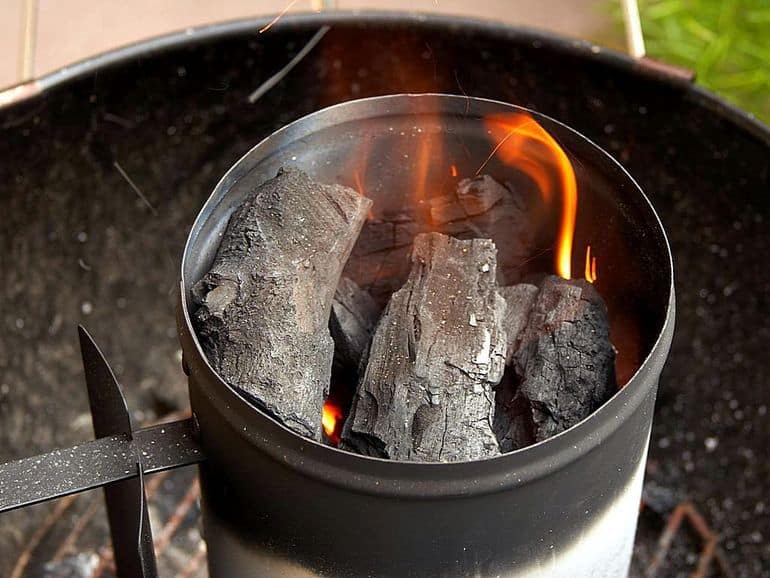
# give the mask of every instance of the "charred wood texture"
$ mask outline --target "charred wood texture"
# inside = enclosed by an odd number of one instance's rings
[[[503,453],[531,444],[534,437],[532,421],[528,416],[529,406],[526,399],[522,397],[516,397],[518,381],[513,368],[508,368],[500,384],[496,387],[495,402],[494,429],[501,449]],[[521,342],[522,335],[527,326],[531,312],[539,291],[537,286],[525,283],[503,287],[498,290],[506,302],[505,329],[507,333],[507,363],[511,364]]]
[[[551,275],[543,281],[528,315],[526,325],[517,338],[511,362],[515,375],[508,375],[497,391],[495,428],[502,451],[510,451],[546,439],[571,427],[600,407],[617,390],[614,367],[615,352],[609,338],[609,326],[606,306],[594,286],[582,280],[565,280]],[[518,303],[523,311],[527,302],[509,300],[507,304]]]
[[[335,345],[334,360],[337,365],[357,370],[363,357],[369,346],[379,315],[379,308],[370,295],[349,278],[342,277],[335,293],[332,305],[329,327]]]
[[[461,239],[490,238],[500,244],[504,242],[506,249],[498,258],[498,280],[505,285],[520,280],[521,265],[532,255],[536,243],[533,222],[539,222],[532,207],[536,204],[532,196],[512,186],[504,186],[487,175],[461,180],[454,191],[429,199],[406,210],[382,214],[366,223],[344,273],[353,279],[383,306],[391,294],[402,286],[410,270],[409,257],[415,235],[428,231],[435,231]]]
[[[514,353],[518,350],[523,331],[527,326],[531,311],[539,291],[538,286],[527,283],[520,284],[503,287],[498,290],[506,303],[505,328],[507,336],[507,362],[511,363]]]
[[[314,183],[306,174],[296,169],[281,169],[276,177],[257,187],[230,219],[211,269],[193,289],[194,298],[199,307],[194,317],[200,339],[209,360],[223,379],[245,392],[254,402],[297,433],[320,440],[322,405],[329,386],[334,346],[328,329],[331,304],[342,270],[372,203],[347,187]]]
[[[509,191],[491,177],[487,175],[482,175],[471,179],[464,179],[460,181],[454,194],[445,196],[432,198],[429,202],[432,221],[439,225],[468,220],[486,213],[509,195]],[[467,225],[473,227],[472,222]]]
[[[535,442],[535,433],[531,407],[527,398],[518,393],[518,379],[513,371],[509,369],[497,387],[495,393],[495,410],[493,422],[493,428],[497,438],[501,453],[507,453],[528,446]]]
[[[355,280],[359,286],[373,297],[383,307],[389,296],[401,286],[408,275],[411,249],[414,238],[420,231],[421,216],[418,209],[385,213],[376,219],[368,220],[364,226],[345,270],[345,274]]]
[[[462,239],[489,238],[506,249],[498,256],[498,280],[502,286],[520,281],[521,265],[532,255],[535,244],[538,218],[534,216],[533,200],[521,190],[512,186],[503,186],[488,175],[480,175],[473,178],[461,180],[453,194],[430,199],[430,215],[434,230]]]
[[[463,241],[435,233],[417,235],[412,254],[412,267],[406,283],[392,297],[375,330],[365,372],[355,395],[350,415],[343,431],[343,448],[365,454],[399,460],[445,462],[477,459],[499,454],[499,448],[492,428],[493,408],[493,387],[503,376],[507,338],[504,329],[505,302],[496,290],[496,250],[492,241],[478,239]]]

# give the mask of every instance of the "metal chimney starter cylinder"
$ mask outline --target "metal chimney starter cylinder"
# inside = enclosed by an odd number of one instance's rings
[[[207,459],[200,467],[204,529],[211,576],[394,577],[526,576],[531,577],[625,577],[630,563],[658,380],[673,336],[674,296],[671,258],[666,237],[652,206],[631,177],[605,152],[573,130],[542,115],[500,102],[448,95],[392,95],[342,103],[309,115],[275,132],[243,156],[220,181],[192,227],[183,255],[178,322],[192,406]],[[468,177],[489,155],[492,147],[483,120],[493,115],[530,114],[562,146],[575,168],[579,197],[576,235],[590,236],[593,254],[602,258],[596,287],[607,302],[614,341],[622,357],[627,341],[635,344],[636,361],[632,378],[596,412],[572,428],[533,446],[489,459],[457,463],[406,463],[356,455],[300,437],[257,409],[220,378],[207,362],[191,323],[191,289],[210,267],[229,216],[252,188],[273,177],[282,165],[298,166],[318,182],[354,184],[350,159],[367,149],[367,194],[377,206],[396,208],[415,201],[403,177],[413,171],[414,156],[402,152],[427,133],[442,136],[442,158],[451,158]],[[504,163],[492,158],[484,170],[503,183],[508,177]],[[498,250],[505,251],[504,240],[497,239]],[[429,173],[427,183],[439,178]]]

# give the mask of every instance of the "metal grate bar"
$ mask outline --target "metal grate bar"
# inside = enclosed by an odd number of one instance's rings
[[[0,513],[18,508],[80,492],[137,476],[135,456],[137,452],[142,457],[142,473],[148,474],[201,462],[205,458],[196,439],[193,418],[157,425],[135,432],[133,441],[125,435],[116,435],[0,465]]]

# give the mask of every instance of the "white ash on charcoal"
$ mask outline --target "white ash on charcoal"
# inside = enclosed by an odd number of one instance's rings
[[[609,339],[609,323],[605,304],[593,286],[584,280],[566,280],[553,276],[543,279],[533,304],[528,305],[528,299],[508,301],[509,308],[520,308],[518,313],[508,312],[520,323],[521,316],[527,316],[526,325],[514,341],[514,350],[510,358],[512,375],[508,375],[496,392],[495,428],[502,451],[511,451],[551,437],[576,424],[601,406],[617,389],[615,374],[615,351]],[[504,294],[510,296],[513,290],[505,289]]]
[[[500,454],[492,426],[494,405],[492,388],[502,379],[506,353],[505,302],[496,289],[496,248],[490,240],[476,239],[463,241],[435,233],[418,235],[415,240],[409,277],[403,287],[393,294],[374,334],[365,371],[357,390],[342,435],[342,448],[368,455],[407,461],[449,462],[479,459]]]
[[[207,357],[221,377],[247,394],[252,401],[297,433],[320,441],[322,408],[329,386],[334,347],[329,331],[329,318],[333,298],[341,273],[372,203],[347,186],[315,184],[302,170],[280,169],[277,176],[256,188],[231,217],[210,271],[194,287],[193,296],[198,308],[194,316],[196,328]]]
[[[334,294],[329,325],[330,332],[335,344],[334,361],[338,366],[351,368],[357,370],[363,357],[368,349],[380,312],[379,308],[368,292],[364,291],[352,280],[343,276]]]

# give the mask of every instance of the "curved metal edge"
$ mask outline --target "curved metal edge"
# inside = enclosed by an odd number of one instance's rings
[[[464,16],[376,10],[355,10],[320,13],[305,13],[286,15],[272,28],[308,28],[326,25],[362,23],[369,24],[411,24],[428,28],[451,28],[470,32],[503,35],[506,39],[519,38],[532,44],[534,48],[546,47],[559,51],[580,55],[623,71],[640,74],[664,84],[679,86],[694,97],[694,101],[745,130],[770,147],[770,127],[751,114],[744,111],[723,98],[676,75],[668,75],[646,65],[640,60],[615,50],[599,46],[586,40],[572,39],[550,32],[529,27],[505,25],[493,21]],[[207,41],[251,32],[255,34],[271,20],[268,16],[235,20],[185,29],[134,43],[85,59],[51,72],[31,81],[0,90],[0,111],[44,94],[48,91],[101,69],[125,64],[138,57],[171,49],[194,45]]]
[[[121,388],[112,369],[103,353],[90,334],[84,326],[78,325],[78,333],[94,432],[97,438],[120,434],[126,435],[130,440],[133,436],[133,428],[127,404]]]
[[[178,331],[183,351],[192,351],[196,356],[183,360],[193,378],[200,377],[208,382],[213,381],[220,386],[216,393],[208,390],[203,393],[238,433],[250,442],[260,446],[278,461],[306,472],[309,476],[360,491],[364,487],[371,493],[405,496],[405,488],[391,489],[384,481],[393,478],[383,470],[397,471],[416,485],[410,490],[422,498],[486,493],[500,491],[510,484],[518,484],[549,475],[571,461],[591,451],[616,432],[624,417],[634,412],[650,392],[650,387],[641,387],[641,382],[650,383],[655,388],[672,343],[675,321],[675,295],[673,257],[664,227],[651,202],[638,184],[616,159],[578,131],[546,115],[504,102],[474,97],[474,101],[521,110],[555,124],[595,147],[613,167],[619,168],[632,185],[656,223],[668,259],[669,297],[663,325],[649,353],[629,382],[593,414],[567,430],[531,446],[502,455],[472,462],[434,463],[401,462],[354,454],[303,438],[249,403],[218,375],[207,359],[193,328],[189,307],[186,274],[187,257],[211,211],[223,200],[227,191],[245,170],[250,157],[259,152],[268,152],[276,134],[293,132],[314,117],[334,116],[341,109],[366,106],[369,102],[405,99],[434,99],[438,96],[458,101],[460,108],[464,107],[468,97],[452,95],[422,94],[401,94],[367,98],[335,104],[295,120],[261,141],[241,157],[218,182],[193,223],[182,254],[177,314]],[[271,430],[271,436],[261,436],[254,426],[254,415],[259,415],[263,425]],[[360,464],[367,464],[349,476],[340,476],[340,470],[352,470]],[[433,475],[441,476],[442,484],[433,484]],[[482,465],[489,470],[483,473],[478,469]]]
[[[745,111],[736,105],[701,86],[693,85],[691,91],[687,93],[689,98],[695,103],[714,113],[718,116],[731,122],[737,127],[747,132],[766,146],[770,146],[770,127],[751,113]]]

